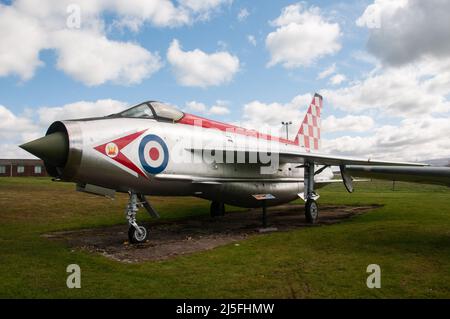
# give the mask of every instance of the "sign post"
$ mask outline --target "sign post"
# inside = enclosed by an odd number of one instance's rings
[[[263,228],[267,228],[267,216],[266,209],[267,211],[266,204],[266,200],[262,200],[262,220]]]
[[[264,229],[267,228],[267,206],[266,202],[267,200],[271,200],[276,198],[274,195],[270,194],[255,194],[253,195],[252,195],[255,199],[261,202],[262,210],[262,224]]]

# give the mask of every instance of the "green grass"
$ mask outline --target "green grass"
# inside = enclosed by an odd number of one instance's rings
[[[75,192],[73,184],[55,183],[43,178],[0,178],[0,297],[53,298],[129,297],[150,298],[260,297],[293,298],[335,297],[352,298],[450,298],[450,189],[445,187],[396,183],[396,191],[391,190],[392,183],[378,182],[357,184],[355,194],[347,194],[342,185],[330,185],[320,190],[320,204],[384,204],[380,208],[342,223],[329,226],[304,228],[293,231],[267,234],[241,241],[239,246],[232,244],[214,249],[164,261],[129,264],[116,262],[99,255],[71,249],[61,242],[51,241],[39,235],[51,231],[103,226],[125,223],[123,212],[127,198],[121,194],[115,201]],[[163,218],[187,218],[208,213],[209,202],[194,198],[151,198]],[[366,266],[373,263],[380,264],[382,271],[382,289],[368,289],[366,285]],[[68,289],[66,285],[66,266],[72,263],[79,264],[82,270],[82,289]],[[143,214],[139,214],[139,219],[148,218]]]

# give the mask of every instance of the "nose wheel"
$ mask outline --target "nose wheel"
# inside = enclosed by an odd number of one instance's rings
[[[147,229],[143,226],[138,226],[137,230],[134,226],[130,226],[128,232],[128,237],[130,242],[134,244],[144,243],[148,238],[148,233]]]
[[[133,244],[137,244],[146,242],[148,238],[148,230],[143,226],[139,226],[136,221],[136,216],[138,209],[138,199],[137,194],[130,192],[130,197],[129,202],[125,211],[127,220],[128,220],[129,226],[128,234],[129,242]]]

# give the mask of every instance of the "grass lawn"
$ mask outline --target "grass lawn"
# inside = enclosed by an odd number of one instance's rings
[[[125,195],[119,195],[114,201],[74,191],[74,184],[55,183],[46,178],[0,178],[0,297],[51,298],[131,297],[146,298],[219,298],[223,297],[284,298],[422,298],[450,298],[450,188],[396,182],[396,190],[392,191],[392,184],[378,181],[357,184],[355,193],[347,194],[342,185],[330,185],[320,190],[322,204],[384,204],[380,208],[342,223],[329,226],[304,228],[293,231],[266,234],[242,241],[239,246],[232,244],[207,251],[163,261],[134,264],[120,263],[99,255],[71,249],[61,242],[47,240],[39,235],[51,231],[112,225],[126,222],[123,213],[126,202]],[[209,214],[209,202],[194,198],[151,198],[163,218],[187,218],[194,215]],[[66,266],[73,263],[80,265],[82,272],[82,289],[68,289],[66,285]],[[367,289],[366,284],[366,267],[370,264],[379,264],[382,272],[382,289]],[[148,219],[145,213],[140,213],[138,219]]]

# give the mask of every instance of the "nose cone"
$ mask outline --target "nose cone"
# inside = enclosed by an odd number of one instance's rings
[[[68,149],[68,142],[67,138],[65,134],[61,132],[56,132],[38,139],[31,141],[20,146],[21,148],[34,155],[40,158],[48,164],[60,167],[65,165],[67,159]]]

